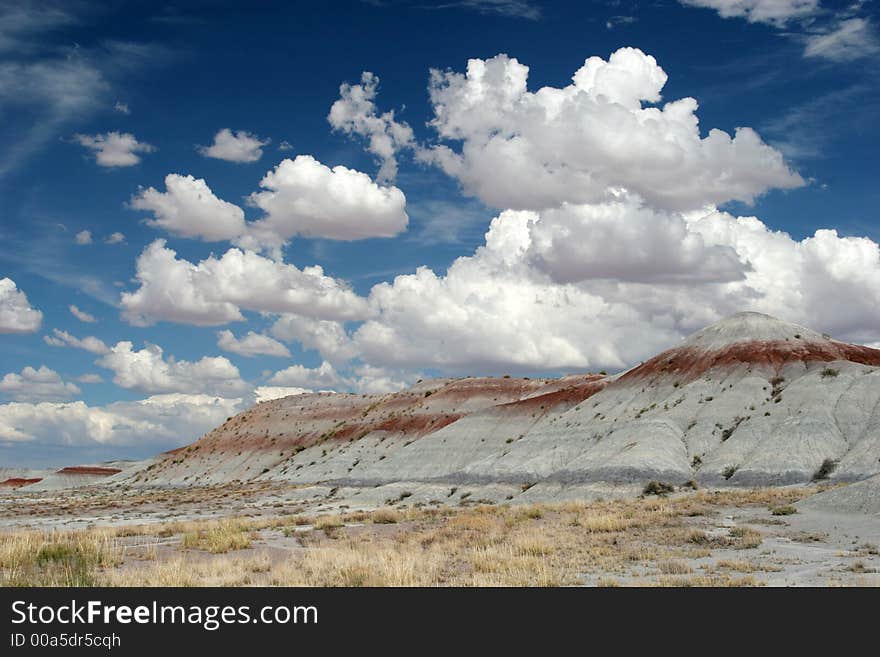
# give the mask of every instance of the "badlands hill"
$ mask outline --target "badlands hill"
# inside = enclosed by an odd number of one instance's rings
[[[384,395],[304,394],[262,403],[234,417],[193,444],[167,454],[142,471],[127,470],[110,479],[141,485],[187,486],[240,481],[281,480],[296,483],[359,488],[404,482],[445,485],[513,485],[524,490],[534,485],[564,487],[591,485],[596,482],[640,484],[655,479],[679,485],[692,480],[707,485],[777,485],[806,482],[820,476],[848,482],[880,474],[880,350],[839,342],[808,329],[756,313],[740,313],[696,333],[681,344],[618,376],[581,375],[552,380],[501,378],[442,379],[422,382],[402,392]]]

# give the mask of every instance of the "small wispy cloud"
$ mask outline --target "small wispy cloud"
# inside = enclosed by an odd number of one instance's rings
[[[828,142],[844,134],[850,133],[870,124],[880,109],[880,104],[873,92],[873,84],[859,83],[822,95],[790,108],[786,113],[761,125],[761,132],[769,137],[771,144],[793,161],[821,158]],[[840,116],[847,116],[847,121],[841,121]]]
[[[626,25],[634,23],[638,20],[635,16],[621,15],[617,16],[612,16],[606,20],[606,28],[609,30],[615,29],[617,27],[622,25]]]
[[[368,4],[379,7],[388,7],[400,5],[408,5],[423,9],[460,9],[469,10],[488,15],[496,15],[533,20],[538,20],[542,18],[542,9],[536,4],[528,0],[451,0],[434,4],[426,4],[418,0],[361,0]]]
[[[678,0],[681,5],[713,9],[723,18],[740,18],[752,23],[763,23],[779,29],[781,34],[804,44],[804,58],[818,58],[838,63],[852,61],[880,54],[880,38],[872,21],[865,16],[868,4],[867,0],[857,0],[833,9],[824,7],[819,0]]]
[[[805,57],[819,57],[838,62],[851,61],[875,55],[880,53],[880,40],[873,25],[868,19],[857,17],[842,20],[826,30],[810,34],[805,39],[806,44],[804,52]]]

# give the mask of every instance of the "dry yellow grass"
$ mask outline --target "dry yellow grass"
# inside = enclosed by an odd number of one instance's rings
[[[26,532],[0,535],[0,586],[90,586],[95,584],[95,574],[99,568],[111,567],[122,561],[121,549],[110,531],[99,530],[68,532]]]
[[[345,523],[342,517],[338,515],[325,515],[327,516],[322,516],[316,519],[313,524],[314,529],[319,530],[334,530],[343,527]]]
[[[712,567],[707,568],[707,571],[725,570],[744,573],[765,572],[777,572],[782,570],[780,567],[756,562],[740,560],[720,560]]]
[[[660,561],[657,565],[658,568],[661,573],[667,575],[676,575],[689,574],[693,572],[693,570],[686,562],[679,560]]]
[[[400,522],[403,518],[402,514],[392,509],[384,508],[376,511],[370,514],[364,514],[368,519],[377,524],[395,524]]]
[[[721,561],[696,575],[687,560],[709,556],[717,548],[754,548],[761,544],[762,533],[745,526],[707,531],[718,508],[730,506],[772,507],[793,502],[807,494],[798,489],[749,491],[699,492],[677,497],[517,506],[476,505],[461,507],[388,509],[319,515],[289,515],[179,522],[64,533],[25,532],[0,534],[0,585],[97,584],[126,586],[159,585],[447,586],[544,586],[577,585],[589,580],[605,586],[637,581],[635,573],[660,573],[643,583],[664,586],[748,586],[761,583],[750,577],[734,577],[730,573],[749,573],[772,569],[744,561]],[[290,546],[286,554],[274,552],[271,560],[259,541],[268,531]],[[252,546],[250,553],[227,554]]]
[[[251,540],[246,526],[242,522],[233,520],[223,520],[218,522],[213,526],[185,533],[182,539],[182,547],[186,549],[200,549],[216,554],[225,553],[230,551],[246,549],[251,546]]]

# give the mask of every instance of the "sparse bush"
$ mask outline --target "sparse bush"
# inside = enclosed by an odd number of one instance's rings
[[[644,496],[655,495],[662,496],[674,492],[674,486],[664,482],[654,481],[650,481],[644,488],[642,493]]]
[[[794,506],[787,505],[771,508],[772,515],[777,516],[782,516],[796,514],[797,510]]]
[[[820,466],[813,475],[812,480],[815,481],[820,481],[828,479],[838,465],[838,461],[830,458],[824,460]]]
[[[724,468],[721,473],[725,480],[730,480],[737,471],[739,467],[738,465],[731,465]]]
[[[831,378],[839,376],[839,370],[827,367],[820,372],[822,378]]]

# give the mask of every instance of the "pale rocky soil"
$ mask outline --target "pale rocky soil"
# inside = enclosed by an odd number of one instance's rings
[[[766,586],[880,586],[880,514],[836,513],[811,508],[825,496],[839,496],[847,487],[834,488],[812,497],[821,487],[707,491],[679,491],[667,497],[634,498],[635,490],[592,489],[592,501],[568,501],[565,494],[547,498],[529,491],[492,487],[433,490],[402,485],[357,491],[263,483],[219,488],[154,490],[90,488],[60,494],[47,492],[0,495],[0,545],[27,530],[61,531],[88,528],[111,535],[114,553],[122,556],[102,575],[101,583],[132,585],[151,583],[257,585],[314,584],[348,585],[387,584],[674,586],[709,585]],[[195,528],[215,526],[223,517],[240,523],[247,545],[213,554],[204,546],[188,546]],[[393,514],[389,523],[375,521],[370,508]],[[442,534],[450,544],[432,552],[426,547]],[[773,515],[771,508],[786,507],[795,502],[791,515]],[[391,564],[405,564],[409,571],[386,573]],[[474,519],[490,523],[471,532]]]

